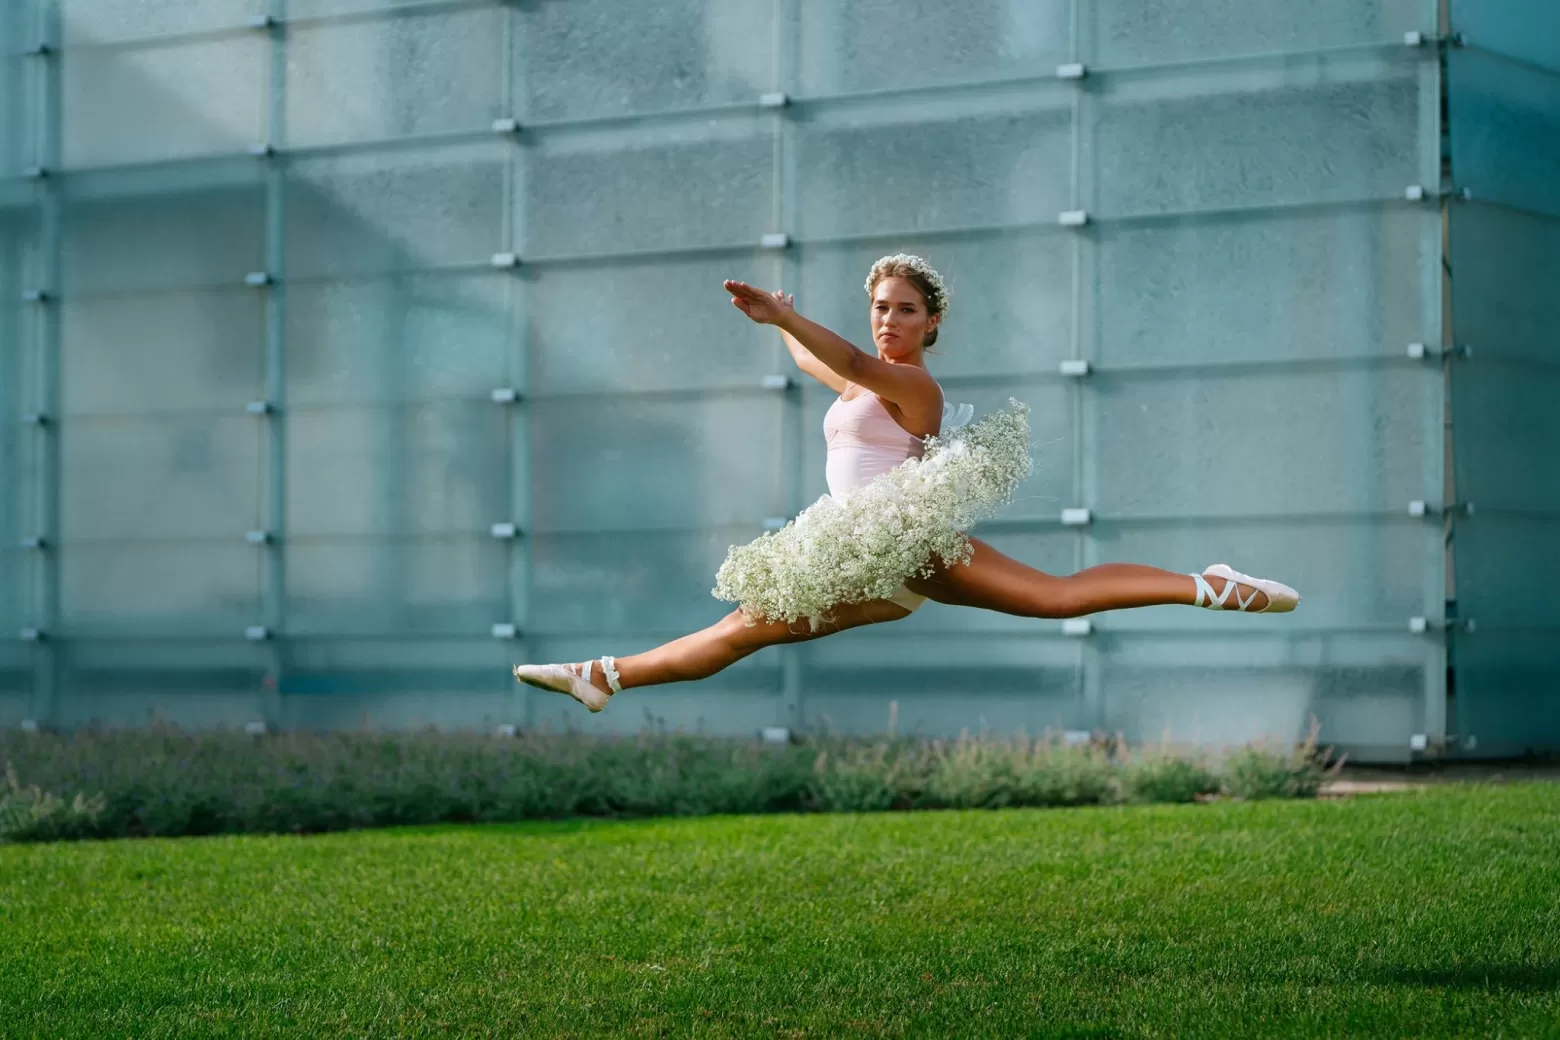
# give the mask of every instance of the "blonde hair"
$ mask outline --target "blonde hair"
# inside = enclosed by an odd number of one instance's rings
[[[882,257],[873,264],[865,284],[865,289],[870,298],[880,282],[889,277],[904,277],[922,295],[929,313],[941,316],[946,312],[951,294],[937,271],[924,258],[914,255],[901,253]],[[939,330],[934,327],[927,334],[924,345],[929,347],[935,344]]]

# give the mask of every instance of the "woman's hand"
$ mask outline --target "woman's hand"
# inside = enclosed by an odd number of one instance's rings
[[[793,297],[780,291],[768,292],[739,281],[727,280],[722,285],[732,296],[732,303],[748,317],[756,323],[778,325],[788,316],[794,314]]]

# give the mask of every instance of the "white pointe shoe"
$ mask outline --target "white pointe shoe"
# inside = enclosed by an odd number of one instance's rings
[[[1279,582],[1252,577],[1236,571],[1225,564],[1216,564],[1205,569],[1201,575],[1191,574],[1197,584],[1197,595],[1193,605],[1214,610],[1236,610],[1245,612],[1274,613],[1293,611],[1301,598],[1296,590]],[[1216,595],[1207,581],[1207,577],[1221,578],[1226,583],[1222,592]],[[1261,610],[1251,611],[1251,604],[1255,601],[1257,590],[1266,595],[1267,603]],[[1240,593],[1241,584],[1255,590],[1243,599]],[[1226,605],[1233,598],[1233,604]]]
[[[516,665],[512,671],[518,681],[535,687],[569,695],[583,704],[592,712],[600,712],[613,694],[622,692],[613,657],[604,656],[599,659],[605,677],[612,693],[603,693],[590,682],[591,666],[596,662],[588,661],[580,664]]]

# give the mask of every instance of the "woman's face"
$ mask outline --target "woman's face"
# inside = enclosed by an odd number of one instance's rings
[[[936,325],[940,316],[929,314],[923,296],[907,279],[897,276],[882,278],[874,290],[871,303],[871,319],[874,342],[880,355],[893,361],[908,358],[923,348],[925,338]]]

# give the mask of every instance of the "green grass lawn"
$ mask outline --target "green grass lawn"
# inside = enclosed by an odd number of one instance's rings
[[[1346,800],[1168,806],[447,827],[310,836],[156,840],[0,847],[0,1035],[13,1036],[351,1035],[356,1036],[752,1035],[1313,1036],[1560,1036],[1560,784],[1471,785]]]

